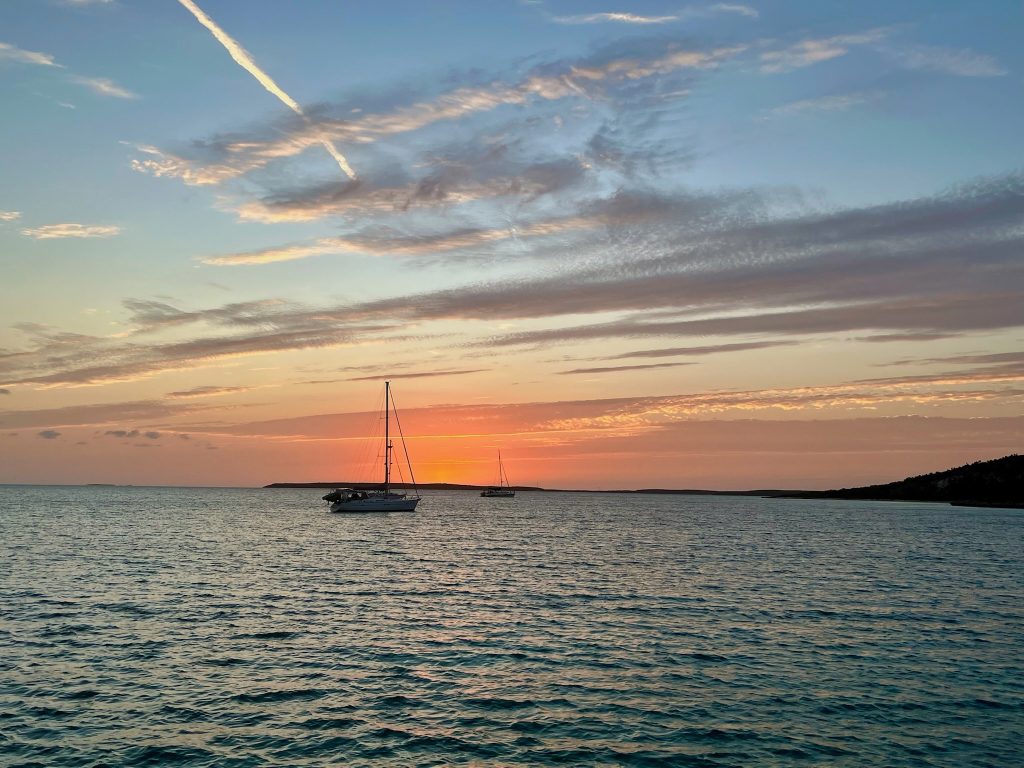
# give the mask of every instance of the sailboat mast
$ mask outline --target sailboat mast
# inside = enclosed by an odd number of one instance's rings
[[[390,461],[391,443],[389,437],[389,424],[390,396],[389,381],[385,381],[385,465],[384,488],[385,497],[389,491],[390,471]]]

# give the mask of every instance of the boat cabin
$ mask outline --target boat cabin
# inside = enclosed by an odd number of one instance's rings
[[[367,492],[348,488],[338,488],[322,497],[323,500],[329,502],[344,502],[368,498]]]

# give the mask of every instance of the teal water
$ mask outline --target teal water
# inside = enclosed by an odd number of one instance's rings
[[[632,766],[1018,766],[1024,760],[1024,512],[929,505],[743,498],[520,493],[515,499],[483,499],[470,493],[428,494],[416,514],[329,516],[314,490],[274,490],[0,487],[0,765],[13,766],[627,765]]]

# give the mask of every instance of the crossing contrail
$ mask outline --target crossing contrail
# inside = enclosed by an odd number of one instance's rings
[[[298,103],[279,87],[273,79],[257,65],[249,53],[222,29],[191,0],[178,0],[182,5],[193,14],[198,21],[209,30],[241,67],[247,71],[268,91],[275,96],[309,124],[310,121]],[[321,137],[320,142],[346,175],[351,179],[356,179],[356,175],[346,159],[328,139]]]

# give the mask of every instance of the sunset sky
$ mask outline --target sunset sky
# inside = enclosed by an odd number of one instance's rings
[[[760,0],[751,3],[534,0],[366,2],[327,0],[5,0],[0,6],[0,482],[260,485],[275,481],[368,480],[384,377],[391,378],[418,481],[490,483],[500,448],[512,483],[571,488],[823,488],[885,481],[1024,450],[1024,5],[1017,0]]]

